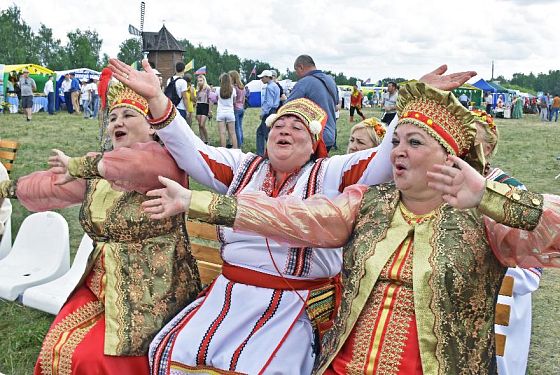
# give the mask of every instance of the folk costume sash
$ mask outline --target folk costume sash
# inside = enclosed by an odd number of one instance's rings
[[[306,309],[309,317],[321,338],[323,333],[332,326],[333,320],[340,302],[341,292],[340,277],[317,279],[295,279],[272,275],[224,263],[222,270],[223,275],[228,279],[235,282],[266,288],[280,290],[310,290],[306,303]],[[284,272],[291,276],[304,277],[309,270],[313,248],[289,248],[287,267]],[[261,157],[256,155],[245,160],[242,164],[230,189],[230,194],[237,195],[242,191],[265,160]],[[310,171],[305,191],[301,198],[306,199],[320,191],[321,167],[325,159],[321,158],[315,161]]]
[[[415,312],[423,371],[428,374],[473,373],[495,373],[495,346],[493,328],[495,299],[504,271],[489,248],[480,216],[474,211],[459,211],[445,204],[437,209],[435,217],[431,221],[416,225],[409,224],[399,215],[394,215],[400,200],[399,193],[392,184],[373,186],[365,194],[352,237],[344,249],[344,263],[342,275],[343,297],[333,328],[326,333],[322,342],[322,352],[316,364],[316,371],[321,374],[336,355],[349,335],[374,287],[383,267],[410,231],[414,231],[413,276]]]

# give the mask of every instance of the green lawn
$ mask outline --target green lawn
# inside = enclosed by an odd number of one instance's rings
[[[0,138],[13,139],[21,143],[12,177],[15,178],[46,167],[49,150],[54,147],[61,149],[71,156],[78,156],[97,149],[97,122],[83,119],[79,116],[62,113],[52,116],[41,113],[35,115],[32,122],[26,122],[22,115],[0,115]],[[532,190],[560,194],[560,183],[553,178],[560,172],[560,162],[556,161],[556,156],[560,154],[560,149],[557,144],[560,134],[559,123],[540,123],[536,116],[527,116],[522,120],[496,120],[502,137],[495,163],[522,181]],[[0,301],[0,372],[7,374],[31,374],[43,338],[52,320],[53,316],[10,302]],[[557,296],[560,291],[560,271],[547,270],[543,277],[541,287],[534,295],[533,339],[529,361],[529,374],[551,374],[560,373],[560,356],[557,352],[560,342],[556,329],[560,316],[560,302]],[[78,207],[58,211],[67,219],[70,230],[71,248],[76,251],[83,232],[78,222]],[[255,147],[255,130],[258,125],[258,110],[251,109],[246,112],[244,124],[246,140],[245,151],[253,151]],[[343,111],[338,124],[338,144],[342,147],[334,153],[344,153],[349,133],[348,111]],[[14,237],[23,219],[30,213],[15,201],[12,220]],[[218,144],[217,127],[215,121],[208,125],[210,137],[214,144]],[[365,108],[366,115],[380,114]],[[201,188],[194,182],[193,188]]]

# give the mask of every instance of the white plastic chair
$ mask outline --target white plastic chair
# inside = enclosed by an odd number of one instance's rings
[[[22,303],[27,306],[50,313],[50,314],[57,315],[63,305],[80,280],[86,268],[88,258],[93,250],[93,242],[87,234],[84,234],[76,254],[70,270],[60,277],[50,282],[26,289],[23,293],[22,298]]]
[[[13,301],[27,288],[47,282],[59,277],[69,269],[70,254],[69,249],[69,234],[67,222],[60,214],[53,212],[43,212],[30,215],[24,220],[16,237],[11,251],[4,259],[0,260],[0,298]]]
[[[2,235],[0,242],[0,259],[2,259],[6,257],[11,250],[12,246],[11,235],[11,216],[10,216],[7,221],[4,228],[4,232]]]

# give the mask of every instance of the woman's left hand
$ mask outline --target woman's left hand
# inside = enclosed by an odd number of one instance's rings
[[[48,163],[51,168],[51,171],[57,175],[57,178],[55,184],[58,185],[63,185],[76,179],[70,175],[68,169],[68,165],[70,158],[63,152],[57,149],[51,149],[52,153],[48,159]]]
[[[452,206],[461,209],[477,207],[481,203],[485,188],[485,178],[467,163],[463,160],[457,157],[449,155],[447,165],[434,165],[433,171],[428,171],[427,174],[429,187],[442,193],[443,199]]]
[[[173,180],[160,176],[159,175],[159,180],[165,187],[161,189],[153,190],[149,191],[146,195],[152,197],[159,197],[154,199],[142,202],[142,207],[145,212],[151,214],[150,219],[162,219],[182,213],[188,213],[192,192]]]

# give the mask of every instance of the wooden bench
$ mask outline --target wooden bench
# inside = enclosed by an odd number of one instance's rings
[[[187,223],[187,230],[191,244],[192,252],[197,261],[200,277],[203,285],[209,285],[221,272],[222,260],[220,256],[220,244],[218,241],[216,226],[196,221],[189,220]]]
[[[0,160],[6,169],[9,175],[12,169],[18,147],[18,142],[10,140],[0,140]]]

